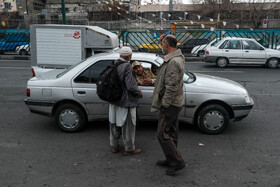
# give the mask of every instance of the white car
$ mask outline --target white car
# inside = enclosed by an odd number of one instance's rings
[[[264,47],[253,39],[247,38],[224,38],[218,42],[214,45],[206,48],[204,60],[209,63],[215,63],[219,67],[223,68],[231,64],[251,64],[264,65],[270,68],[278,68],[280,60],[280,54],[278,50],[270,49]]]
[[[109,65],[119,58],[119,53],[114,52],[95,55],[65,70],[58,69],[44,73],[30,79],[27,84],[27,95],[25,102],[31,112],[54,117],[58,127],[65,131],[70,132],[81,130],[85,125],[88,120],[103,119],[108,119],[108,103],[100,99],[96,93],[96,83],[101,72]],[[253,100],[243,86],[233,81],[227,79],[200,74],[194,74],[190,72],[186,72],[183,79],[184,83],[184,104],[178,119],[186,123],[195,124],[205,133],[212,134],[220,133],[228,127],[230,121],[237,121],[243,119],[248,115],[254,104]],[[138,86],[143,94],[143,98],[139,100],[139,107],[137,108],[139,120],[158,120],[158,114],[150,112],[151,105],[154,86]],[[154,54],[142,53],[133,53],[131,62],[136,61],[140,61],[144,67],[160,66],[165,62],[162,58]]]
[[[25,44],[27,45],[23,45],[17,46],[15,50],[18,54],[23,55],[28,55],[30,52],[30,44]]]
[[[196,46],[192,49],[191,53],[193,53],[191,54],[198,57],[202,57],[205,53],[205,49],[209,46],[212,46],[216,44],[220,39],[215,39],[210,42],[210,43],[202,45]]]

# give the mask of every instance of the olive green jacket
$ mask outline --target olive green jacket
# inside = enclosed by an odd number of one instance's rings
[[[158,72],[157,77],[155,83],[155,88],[154,90],[152,103],[151,112],[155,112],[159,110],[161,106],[165,107],[169,107],[170,105],[178,107],[182,107],[184,103],[183,88],[184,90],[183,82],[183,78],[185,66],[184,67],[185,62],[185,58],[182,54],[180,49],[177,49],[177,50],[167,56],[164,61]]]

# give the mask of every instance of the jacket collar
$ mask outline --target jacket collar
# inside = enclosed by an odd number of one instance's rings
[[[165,56],[164,62],[166,62],[166,63],[170,61],[171,59],[175,57],[180,57],[178,56],[182,57],[183,55],[180,49],[177,49],[177,50]]]

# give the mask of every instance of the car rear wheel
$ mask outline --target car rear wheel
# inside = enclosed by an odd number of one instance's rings
[[[58,108],[55,113],[55,119],[56,123],[61,130],[68,132],[73,132],[80,131],[85,125],[87,120],[84,111],[78,106],[74,104],[67,103],[60,106]]]
[[[228,64],[228,60],[226,58],[220,57],[222,58],[218,58],[216,64],[217,62],[217,66],[221,68],[223,68],[227,66]]]
[[[28,53],[25,49],[21,49],[19,53],[21,55],[27,55]]]
[[[200,110],[198,114],[197,121],[198,126],[203,133],[210,134],[218,134],[225,130],[228,126],[229,122],[229,114],[225,108],[220,105],[214,104],[210,104],[212,105],[208,105]]]
[[[268,68],[278,68],[279,66],[279,59],[275,58],[271,58],[270,60],[269,58],[266,64]]]
[[[198,51],[197,55],[198,57],[202,57],[204,54],[205,53],[204,50],[200,50],[202,51]]]

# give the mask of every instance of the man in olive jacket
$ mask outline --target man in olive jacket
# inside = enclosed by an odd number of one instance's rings
[[[159,142],[165,155],[166,159],[164,160],[157,161],[157,165],[166,166],[169,168],[165,171],[167,175],[172,175],[176,174],[179,170],[183,169],[186,165],[181,155],[177,150],[178,136],[178,129],[179,125],[178,116],[184,103],[183,89],[184,89],[183,83],[184,67],[185,58],[182,54],[180,49],[177,49],[177,41],[175,37],[171,35],[165,37],[161,37],[162,43],[162,48],[167,54],[164,58],[164,62],[160,68],[157,77],[154,90],[151,111],[155,112],[159,110],[159,117],[157,134]]]

